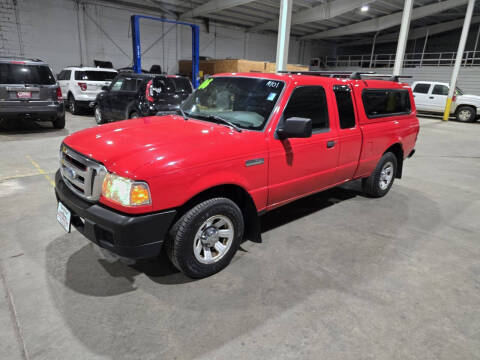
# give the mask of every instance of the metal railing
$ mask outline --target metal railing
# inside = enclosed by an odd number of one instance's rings
[[[395,54],[367,54],[362,55],[341,55],[334,57],[323,57],[324,64],[329,67],[353,67],[370,68],[393,67],[395,62]],[[403,67],[442,66],[453,66],[455,62],[456,52],[428,52],[423,53],[407,53],[405,54]],[[462,66],[480,66],[480,50],[476,51],[465,51],[463,55]]]

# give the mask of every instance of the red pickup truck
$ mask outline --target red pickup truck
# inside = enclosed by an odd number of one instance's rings
[[[350,78],[300,74],[265,74],[245,73],[217,75],[205,81],[182,105],[178,115],[146,117],[103,125],[77,132],[65,138],[60,150],[60,168],[56,175],[57,218],[67,231],[73,226],[91,241],[121,257],[136,259],[157,256],[164,245],[173,264],[188,276],[198,278],[214,274],[228,265],[243,238],[260,239],[259,215],[292,201],[355,179],[362,179],[364,192],[372,197],[383,197],[392,186],[394,179],[401,178],[404,160],[413,154],[419,128],[411,87],[397,81],[362,78],[357,74]]]

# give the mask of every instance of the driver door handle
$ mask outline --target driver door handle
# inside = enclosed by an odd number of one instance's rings
[[[329,140],[331,141],[327,141],[327,148],[333,148],[335,145],[335,141],[333,140]]]

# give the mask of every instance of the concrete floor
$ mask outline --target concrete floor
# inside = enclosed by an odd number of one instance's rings
[[[403,179],[396,182],[388,196],[381,199],[363,198],[356,183],[298,201],[262,217],[263,244],[245,242],[229,267],[220,273],[204,280],[193,281],[174,271],[166,262],[141,264],[135,268],[102,259],[91,244],[76,232],[66,235],[56,221],[56,204],[51,179],[57,167],[57,153],[61,140],[72,131],[95,125],[91,116],[67,116],[67,129],[61,131],[36,126],[0,132],[0,294],[0,351],[2,359],[399,359],[480,359],[480,124],[444,123],[435,119],[422,119],[416,156],[406,163]]]

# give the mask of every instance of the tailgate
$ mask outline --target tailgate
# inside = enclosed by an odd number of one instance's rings
[[[52,102],[56,100],[56,86],[46,85],[25,85],[21,84],[15,85],[0,85],[0,101],[2,105],[11,107],[18,106],[23,106],[28,103],[30,105],[44,105]]]

